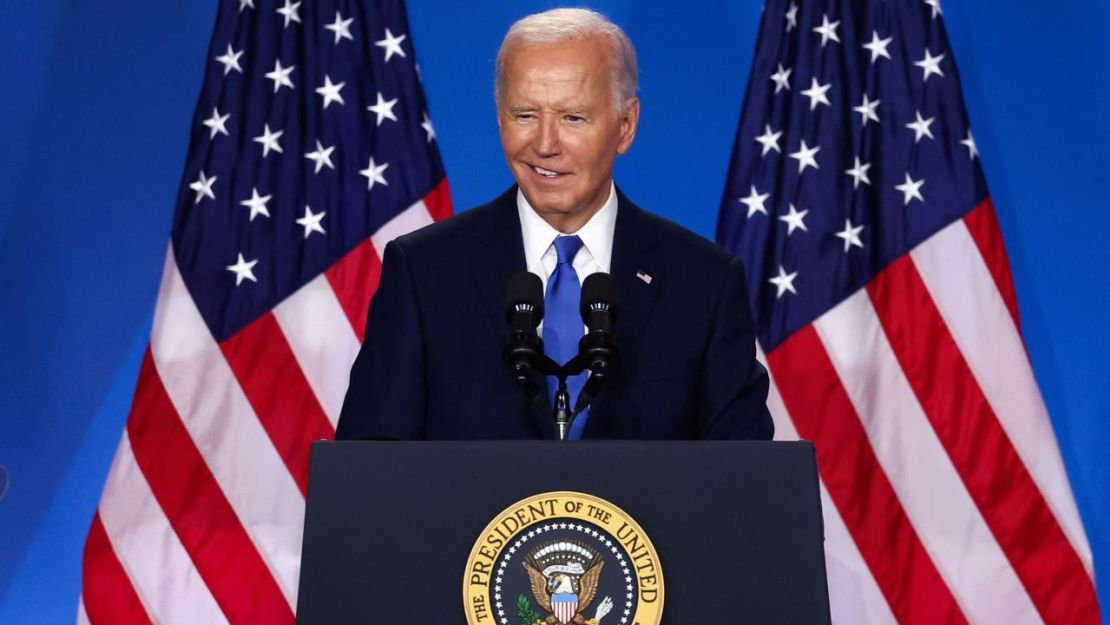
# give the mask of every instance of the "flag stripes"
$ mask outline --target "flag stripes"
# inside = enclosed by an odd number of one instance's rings
[[[1092,569],[1091,554],[1074,500],[1071,495],[1046,409],[1040,396],[1018,327],[1009,313],[1004,288],[991,288],[999,283],[999,273],[989,268],[992,261],[980,254],[980,248],[965,221],[953,223],[911,252],[914,264],[959,350],[1002,427],[1090,575]],[[952,266],[962,267],[966,280],[948,279]],[[988,205],[979,207],[972,215],[979,214]],[[1009,283],[1007,269],[1004,283]]]
[[[849,536],[857,550],[831,540],[826,546],[833,622],[870,625],[875,623],[1082,624],[1099,622],[1090,551],[1054,435],[1023,344],[1011,270],[963,100],[958,71],[938,3],[932,0],[855,2],[767,0],[721,206],[717,239],[745,262],[757,335],[774,384],[769,404],[781,437],[797,435],[815,442],[821,482],[827,491],[826,536]],[[890,613],[872,605],[876,595],[860,577],[871,577]]]
[[[97,572],[96,576],[89,576],[85,588],[89,598],[87,605],[83,600],[78,610],[86,624],[89,620],[88,612],[92,613],[94,619],[98,622],[108,622],[116,618],[120,622],[138,625],[146,625],[151,623],[146,611],[131,585],[125,572],[118,560],[106,533],[98,513],[94,517],[90,530],[84,553],[83,570]]]
[[[219,346],[243,391],[275,449],[296,481],[302,496],[306,495],[310,449],[304,442],[331,438],[334,434],[334,428],[309,386],[274,316],[266,312]]]
[[[930,558],[877,459],[859,419],[847,396],[814,328],[806,325],[767,355],[768,364],[775,375],[781,396],[800,437],[814,442],[821,475],[838,510],[899,623],[906,625],[967,622],[955,599]]]
[[[273,313],[305,377],[333,427],[337,424],[348,382],[349,372],[359,349],[360,344],[347,316],[325,276],[321,274],[276,306]]]
[[[1098,616],[1093,587],[1077,556],[1063,534],[979,388],[962,355],[951,338],[909,256],[903,257],[891,265],[866,287],[901,366],[932,425],[987,522],[1047,622],[1074,623]],[[1036,543],[1037,550],[1024,547]]]
[[[988,197],[965,216],[962,220],[992,277],[997,294],[1001,297],[1012,318],[1014,326],[1020,328],[1020,319],[1016,294],[1000,226],[991,199]],[[986,293],[993,293],[989,288]]]
[[[309,446],[312,441],[333,436],[334,426],[322,406],[319,393],[330,393],[336,411],[346,387],[349,366],[326,361],[319,344],[353,355],[362,342],[352,317],[365,319],[380,267],[378,248],[415,225],[432,223],[432,211],[449,216],[452,207],[442,185],[394,219],[376,241],[368,239],[284,302],[284,315],[266,313],[219,345],[204,325],[178,273],[172,248],[167,257],[150,346],[141,369],[132,411],[86,544],[83,570],[84,584],[79,616],[93,625],[124,623],[292,623],[295,606]],[[319,379],[335,374],[342,384],[329,380],[320,390],[309,385],[310,370]],[[286,329],[307,325],[315,327],[291,340]],[[336,331],[340,331],[322,337],[317,329]],[[227,484],[216,474],[222,467]]]
[[[889,623],[882,610],[862,611],[860,569],[851,568],[856,554],[834,539],[842,527],[848,534],[897,623],[1098,623],[1099,619],[1087,545],[1048,422],[1002,285],[1009,276],[1004,264],[993,269],[966,221],[958,220],[883,271],[872,283],[784,342],[766,358],[774,384],[768,404],[776,418],[777,439],[808,438],[816,443],[826,510],[826,549],[835,622]],[[1002,406],[1026,451],[1019,453],[993,406]],[[990,205],[985,202],[970,221],[979,221]],[[1054,493],[1062,506],[1051,505],[1045,493]],[[958,266],[962,274],[954,280],[952,268]]]
[[[865,623],[873,625],[895,625],[897,621],[848,530],[824,482],[819,474],[819,486],[824,524],[825,544],[825,559],[829,588],[830,610],[836,617],[838,623]],[[768,367],[769,387],[767,404],[775,423],[775,440],[796,440],[800,438],[780,394],[773,371]],[[767,361],[766,356],[757,344],[757,358],[766,367]]]
[[[197,570],[192,560],[153,494],[132,453],[130,435],[125,431],[112,464],[98,510],[107,536],[122,568],[152,621],[156,623],[199,623],[222,625],[228,622]],[[127,606],[102,604],[89,587],[92,579],[103,574],[102,561],[93,560],[85,567],[82,596],[90,608],[88,614],[93,625],[128,623],[127,612],[114,612]]]
[[[970,496],[928,421],[901,369],[866,291],[860,291],[821,317],[815,324],[823,346],[868,435],[869,441],[925,548],[970,622],[986,622],[993,618],[1026,622],[1037,614]],[[930,488],[918,487],[922,476],[929,476]]]
[[[182,279],[172,250],[167,256],[151,337],[151,351],[161,384],[209,470],[291,605],[295,602],[300,561],[293,554],[299,554],[304,512],[304,497],[256,416],[210,331],[203,321]],[[133,439],[136,449],[142,443]],[[217,517],[218,522],[231,522]]]
[[[330,268],[324,274],[335,293],[360,343],[365,340],[365,331],[369,309],[370,295],[376,290],[381,278],[381,260],[371,240],[367,239]]]
[[[295,598],[296,586],[280,588],[248,533],[249,527],[242,524],[210,472],[206,463],[178,416],[148,353],[141,367],[132,413],[128,420],[127,431],[133,445],[134,457],[153,494],[214,598],[231,623],[291,623],[293,619],[292,602],[287,600],[285,593]],[[190,489],[180,489],[179,484],[190,484]]]

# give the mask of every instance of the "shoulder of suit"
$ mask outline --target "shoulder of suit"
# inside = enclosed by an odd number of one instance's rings
[[[696,233],[666,218],[643,209],[637,208],[648,225],[657,235],[658,245],[663,246],[661,252],[665,254],[674,262],[699,266],[712,266],[724,268],[731,264],[735,259],[734,255],[726,249]]]

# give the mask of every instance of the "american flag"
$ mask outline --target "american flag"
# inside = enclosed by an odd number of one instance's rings
[[[294,622],[310,442],[332,437],[348,381],[349,368],[362,341],[370,297],[377,286],[383,246],[393,237],[451,214],[449,192],[425,100],[403,3],[399,0],[227,0],[220,3],[180,191],[148,350],[141,367],[131,411],[86,542],[78,623],[282,624]]]
[[[718,225],[718,241],[745,260],[759,343],[773,380],[770,403],[779,437],[812,439],[817,449],[825,523],[827,563],[833,622],[849,624],[922,623],[1097,623],[1099,618],[1092,574],[1092,558],[1051,427],[1024,348],[1008,262],[969,123],[938,0],[767,1]]]

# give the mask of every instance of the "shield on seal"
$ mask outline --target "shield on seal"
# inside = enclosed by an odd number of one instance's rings
[[[559,621],[565,625],[569,624],[577,612],[578,602],[577,594],[569,593],[556,593],[551,595],[553,613]]]

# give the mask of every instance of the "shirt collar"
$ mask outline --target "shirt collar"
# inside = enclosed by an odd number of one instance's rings
[[[611,180],[609,196],[606,201],[584,226],[574,233],[569,233],[580,237],[586,250],[592,255],[603,272],[610,273],[611,257],[618,205],[614,184]],[[550,247],[556,237],[565,234],[560,232],[541,218],[530,205],[520,189],[517,190],[517,207],[521,225],[526,264],[529,269],[540,266],[540,260]]]

